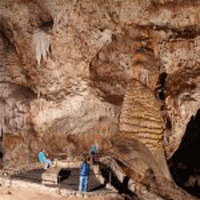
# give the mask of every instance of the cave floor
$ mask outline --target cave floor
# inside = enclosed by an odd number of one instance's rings
[[[46,184],[46,186],[53,187],[57,187],[64,188],[68,190],[74,191],[78,191],[79,185],[79,169],[77,168],[67,168],[65,172],[60,175],[61,179],[61,180],[60,184],[52,184],[50,185]],[[16,174],[10,176],[12,180],[13,179],[21,180],[25,181],[42,184],[42,174],[46,171],[42,168],[38,168],[38,169],[29,170],[29,171],[20,172]],[[93,171],[91,170],[90,172],[88,190],[90,192],[107,192],[111,191],[109,190],[103,186],[101,186],[100,182],[97,180],[95,175]]]

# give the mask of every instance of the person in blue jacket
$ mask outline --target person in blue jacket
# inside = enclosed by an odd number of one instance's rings
[[[44,163],[45,164],[44,168],[46,171],[47,168],[51,168],[52,166],[52,164],[50,160],[46,158],[45,154],[46,152],[44,148],[43,151],[42,149],[38,156],[39,158],[40,163]]]
[[[89,176],[90,166],[88,162],[87,163],[88,159],[86,158],[85,158],[83,163],[81,163],[80,167],[79,171],[80,169],[80,181],[79,185],[80,184],[79,186],[80,192],[83,192],[83,188],[87,193],[88,191]]]

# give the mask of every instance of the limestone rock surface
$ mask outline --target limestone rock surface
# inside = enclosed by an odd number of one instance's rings
[[[168,160],[178,148],[185,132],[190,118],[195,115],[200,106],[200,70],[199,66],[200,60],[200,18],[199,14],[200,4],[198,0],[138,0],[132,1],[110,0],[106,2],[101,0],[71,0],[44,0],[40,1],[34,0],[9,0],[0,2],[0,124],[6,134],[20,135],[33,137],[42,136],[48,133],[64,135],[77,135],[98,127],[101,131],[105,126],[107,131],[112,129],[112,124],[118,124],[121,108],[128,83],[134,74],[131,68],[133,51],[138,45],[132,41],[134,37],[139,41],[138,46],[153,46],[160,73],[167,73],[165,85],[160,84],[158,79],[157,88],[154,92],[162,108],[161,111],[165,125],[164,136],[164,146]],[[160,99],[158,93],[164,91],[165,97]],[[117,128],[112,131],[116,132]]]

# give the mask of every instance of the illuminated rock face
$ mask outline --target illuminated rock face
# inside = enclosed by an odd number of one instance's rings
[[[112,124],[120,124],[120,117],[128,84],[132,78],[149,88],[156,98],[161,109],[160,113],[164,122],[164,149],[168,159],[178,148],[191,116],[195,114],[199,108],[199,55],[200,47],[199,14],[200,6],[198,1],[151,1],[147,0],[130,2],[126,1],[110,1],[106,4],[99,0],[95,1],[86,0],[78,1],[57,1],[44,0],[43,4],[35,0],[25,1],[10,1],[0,2],[0,90],[0,123],[6,133],[27,135],[29,133],[41,136],[48,132],[62,134],[80,134],[98,126],[100,130],[106,127],[106,131],[111,130]],[[149,68],[140,67],[140,55],[137,50],[146,48],[149,53],[142,62],[152,64]],[[160,83],[159,76],[163,72],[167,74],[165,83]],[[133,68],[133,59],[138,67]],[[117,127],[112,133],[117,133]]]

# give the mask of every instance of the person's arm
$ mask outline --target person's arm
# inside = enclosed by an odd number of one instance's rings
[[[88,176],[90,173],[90,164],[88,164]]]
[[[47,159],[48,156],[48,152],[45,151],[44,154]]]
[[[90,170],[90,164],[88,162],[87,165],[88,170]]]
[[[79,170],[81,171],[83,167],[83,163],[81,163],[80,166]]]

